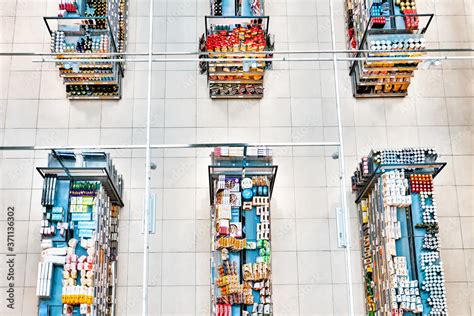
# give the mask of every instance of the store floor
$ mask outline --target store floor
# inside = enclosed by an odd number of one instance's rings
[[[448,165],[436,180],[440,219],[442,254],[446,271],[449,309],[452,315],[474,315],[474,173],[473,125],[474,119],[473,67],[471,63],[458,61],[417,71],[408,98],[353,100],[346,64],[340,64],[339,76],[346,155],[347,181],[359,158],[375,147],[434,146]],[[210,101],[204,76],[199,75],[196,63],[156,63],[153,68],[152,117],[152,143],[333,141],[337,139],[334,80],[331,64],[322,62],[275,62],[265,81],[265,98],[260,101]],[[347,315],[345,253],[337,247],[335,209],[339,204],[337,161],[330,157],[336,148],[287,148],[276,151],[275,161],[279,166],[272,211],[275,315]],[[5,145],[52,145],[143,144],[145,140],[145,125],[147,69],[144,64],[127,64],[123,98],[120,102],[70,102],[66,100],[64,88],[52,63],[33,63],[26,57],[0,57],[0,141]],[[150,237],[149,315],[209,315],[209,207],[207,169],[209,151],[197,150],[153,151],[153,161],[159,167],[152,172],[152,191],[157,194],[157,234]],[[39,240],[41,180],[34,167],[46,165],[47,152],[0,152],[0,204],[3,210],[13,205],[16,211],[16,310],[6,310],[4,289],[0,289],[0,315],[33,315],[36,310],[35,286],[40,247]],[[121,216],[118,288],[118,315],[141,315],[142,249],[141,218],[144,188],[144,151],[113,151],[117,167],[125,177],[125,207]],[[328,1],[324,0],[267,0],[266,14],[270,16],[270,29],[275,36],[277,50],[331,49]],[[56,14],[57,0],[0,0],[0,51],[48,51],[49,40],[42,16]],[[155,0],[154,49],[161,51],[196,51],[198,38],[204,30],[204,16],[210,11],[207,0]],[[436,14],[426,36],[430,47],[469,47],[474,39],[472,1],[417,0],[419,12]],[[149,8],[145,0],[132,0],[130,9],[129,52],[147,50]],[[360,272],[356,212],[350,195],[353,247],[353,280],[356,315],[363,314],[363,295]],[[343,0],[335,1],[338,48],[344,48]],[[5,264],[0,264],[0,287],[7,287]],[[6,245],[4,241],[0,248],[0,261],[5,262]],[[1,216],[0,231],[6,231],[6,216]]]

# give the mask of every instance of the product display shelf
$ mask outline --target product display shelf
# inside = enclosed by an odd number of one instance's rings
[[[60,77],[67,78],[83,78],[83,74],[78,74],[64,73],[60,73]],[[113,75],[113,73],[104,73],[102,74],[88,74],[88,78],[100,78],[109,77]]]
[[[271,68],[271,62],[258,59],[270,58],[273,54],[263,53],[273,50],[274,45],[272,36],[268,34],[269,22],[269,17],[261,15],[238,15],[230,16],[222,15],[206,16],[206,33],[201,37],[200,50],[207,53],[209,58],[216,58],[216,62],[200,62],[201,72],[207,72],[209,92],[210,97],[215,99],[262,98],[264,94],[263,82],[265,70]],[[211,2],[211,8],[215,7],[215,3]],[[229,5],[224,0],[223,5]],[[244,61],[233,59],[245,59]],[[261,11],[263,15],[263,5]],[[214,13],[212,8],[210,13]]]
[[[270,206],[271,194],[278,167],[273,165],[270,148],[233,148],[221,147],[215,149],[211,156],[212,164],[209,168],[209,177],[211,205],[211,240],[212,244],[211,269],[211,314],[221,316],[248,315],[272,315],[271,254],[271,215]]]
[[[346,0],[346,11],[347,45],[349,50],[355,51],[349,54],[353,57],[379,58],[390,57],[390,60],[359,60],[350,62],[350,74],[352,78],[353,93],[354,97],[402,97],[407,95],[410,83],[416,69],[421,60],[415,59],[407,60],[403,58],[414,58],[423,56],[426,43],[424,35],[432,20],[434,14],[417,14],[414,1],[386,0]],[[355,50],[366,50],[371,52],[360,53]]]
[[[231,61],[223,61],[207,62],[211,65],[213,65],[217,67],[241,67],[242,69],[239,69],[236,73],[238,74],[243,72],[243,62],[239,61],[233,61],[229,59]],[[265,66],[265,62],[254,62],[255,66],[256,70],[263,69]],[[261,73],[261,71],[257,71],[256,73]],[[216,71],[217,75],[218,74],[220,73]],[[227,72],[223,74],[228,74]],[[252,73],[251,71],[248,72]]]
[[[242,79],[238,79],[236,80],[232,80],[233,83],[246,84],[263,84],[263,80],[258,80]],[[227,83],[231,80],[210,80],[209,83],[211,84],[226,83]]]
[[[433,197],[433,178],[443,169],[446,163],[436,163],[437,155],[433,149],[419,148],[409,148],[400,150],[389,149],[373,151],[368,156],[363,158],[352,178],[353,191],[357,194],[356,200],[360,225],[363,275],[366,301],[366,310],[368,315],[447,315],[447,309],[442,265],[439,254],[439,241],[436,203]]]
[[[261,97],[256,95],[238,95],[240,96],[235,96],[231,98],[233,99],[261,99]],[[224,95],[223,96],[219,95],[215,96],[211,96],[211,99],[229,99],[229,97]]]
[[[51,37],[51,52],[59,54],[54,57],[58,60],[59,73],[65,85],[67,97],[72,100],[77,99],[104,100],[121,98],[121,81],[124,74],[124,63],[118,62],[101,62],[101,59],[110,59],[110,56],[99,54],[126,52],[127,30],[128,0],[73,0],[59,2],[59,9],[58,17],[43,17]],[[111,58],[121,59],[122,55],[116,55]]]
[[[48,160],[48,168],[37,168],[44,179],[42,202],[44,209],[40,232],[42,236],[41,242],[42,252],[38,270],[37,295],[39,299],[38,314],[43,316],[56,315],[115,315],[116,291],[116,266],[118,250],[119,216],[121,206],[122,178],[116,171],[108,154],[98,152],[77,154],[70,152],[59,152],[53,151]],[[114,186],[114,192],[120,192],[120,200],[112,202],[103,186],[104,180],[102,175],[95,178],[99,166],[108,171],[109,185]],[[79,177],[69,171],[79,164],[83,165],[83,171]],[[87,180],[81,180],[88,168],[92,171]]]

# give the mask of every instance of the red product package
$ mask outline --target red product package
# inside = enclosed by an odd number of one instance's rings
[[[225,307],[225,312],[224,316],[232,316],[232,312],[231,305],[229,304],[224,305]]]
[[[217,304],[216,309],[216,316],[232,316],[232,309],[230,304]]]

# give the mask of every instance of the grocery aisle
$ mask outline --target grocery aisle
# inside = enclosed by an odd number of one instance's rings
[[[472,269],[474,250],[473,159],[474,93],[467,83],[472,82],[472,64],[464,60],[417,70],[406,99],[354,99],[346,64],[340,63],[339,78],[348,175],[371,148],[412,146],[435,147],[448,166],[435,180],[441,231],[441,254],[445,264],[448,307],[453,315],[474,314],[474,275]],[[260,100],[209,100],[206,75],[199,75],[197,63],[173,63],[153,64],[152,119],[152,143],[326,141],[337,141],[334,83],[331,63],[321,62],[274,62],[274,69],[266,73],[264,98]],[[346,315],[344,253],[337,245],[335,212],[339,199],[337,162],[330,157],[336,149],[285,148],[275,152],[274,162],[279,168],[272,204],[274,310],[276,315]],[[147,69],[143,63],[128,64],[123,84],[123,98],[119,101],[68,101],[54,63],[31,63],[30,57],[0,57],[0,141],[5,145],[35,145],[139,144],[145,141],[145,122]],[[207,173],[210,150],[153,150],[152,190],[158,197],[157,228],[162,234],[150,235],[149,315],[209,315],[209,197]],[[0,203],[4,209],[15,204],[17,236],[29,236],[17,240],[16,285],[16,311],[7,310],[5,304],[0,304],[0,315],[31,315],[36,312],[36,276],[40,247],[41,191],[42,183],[34,167],[46,164],[46,152],[2,152],[0,162]],[[142,255],[141,213],[144,189],[144,150],[116,150],[111,152],[117,168],[124,176],[124,206],[121,220],[118,268],[118,315],[141,315],[141,271]],[[276,50],[331,49],[329,6],[326,0],[275,0],[266,2],[265,12],[271,17],[270,32],[275,34]],[[205,0],[155,0],[153,48],[162,51],[197,51],[199,37],[204,31],[204,16],[209,14],[209,2]],[[56,14],[56,0],[9,0],[0,7],[0,51],[48,51],[50,39],[41,17]],[[474,39],[470,1],[418,1],[418,11],[436,13],[426,38],[429,47],[467,47]],[[148,0],[130,0],[128,52],[143,52],[148,48]],[[359,250],[352,250],[356,315],[362,315],[364,308]],[[345,47],[343,1],[335,1],[336,39],[341,49]],[[349,197],[354,240],[358,240],[356,206]],[[0,288],[7,288],[6,277],[0,277]],[[6,250],[2,244],[0,260],[4,262]],[[6,219],[1,217],[0,230],[6,227]],[[1,290],[0,301],[5,302],[6,291]],[[4,274],[4,265],[0,265],[0,275]]]

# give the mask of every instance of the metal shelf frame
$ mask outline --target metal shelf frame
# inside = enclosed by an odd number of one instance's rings
[[[86,20],[107,20],[107,29],[92,29],[87,31],[92,33],[96,32],[103,33],[107,33],[108,31],[110,37],[114,53],[118,52],[114,37],[113,36],[109,17],[57,17],[52,16],[48,17],[43,17],[43,19],[50,35],[53,33],[52,28],[51,21],[58,20],[58,30],[59,28],[59,21],[63,21]],[[77,32],[77,36],[85,35],[86,32],[85,27],[89,25],[84,24],[80,24],[82,30]],[[77,55],[81,55],[81,53],[76,53]]]
[[[262,20],[262,25],[264,26],[263,30],[265,31],[265,35],[268,35],[269,33],[270,16],[213,16],[207,15],[209,16],[205,16],[205,26],[206,30],[205,34],[206,38],[210,33],[210,26],[214,24],[211,23],[214,19],[220,22],[219,24],[238,24],[247,23],[253,20]],[[259,53],[257,52],[250,52],[253,53]]]
[[[117,188],[110,172],[114,172],[105,166],[101,167],[71,167],[66,165],[69,164],[65,161],[65,157],[73,157],[73,154],[69,153],[59,153],[55,150],[52,150],[52,155],[59,164],[59,167],[37,167],[36,169],[44,179],[47,175],[56,175],[58,179],[65,179],[79,181],[100,181],[111,200],[111,202],[121,207],[125,206],[122,199],[122,188]],[[106,157],[105,153],[103,157]]]
[[[51,16],[49,17],[43,17],[43,19],[50,35],[52,34],[51,21],[58,20],[58,29],[59,27],[59,21],[63,21],[86,20],[107,20],[107,30],[88,30],[92,33],[97,32],[108,32],[111,42],[113,50],[113,53],[118,53],[118,49],[113,35],[109,17],[57,17]],[[119,68],[119,72],[122,77],[124,76],[123,66],[121,62],[117,62]],[[78,56],[83,56],[87,58],[90,58],[87,53],[76,53],[70,54],[76,57]],[[82,30],[83,33],[85,34],[86,30]],[[81,25],[82,26],[88,26],[86,25]],[[100,62],[100,59],[97,61]]]
[[[265,175],[271,178],[270,191],[270,199],[272,195],[278,169],[278,165],[258,166],[230,166],[210,165],[208,167],[209,187],[210,201],[212,201],[215,194],[213,187],[213,181],[217,179],[219,175],[240,176],[244,174],[247,176]]]
[[[361,53],[360,50],[363,50],[368,35],[387,34],[413,34],[406,29],[397,29],[396,26],[395,21],[397,17],[428,17],[428,21],[418,34],[425,34],[428,28],[432,21],[434,14],[406,14],[408,15],[399,14],[383,15],[388,19],[393,20],[396,28],[386,29],[372,29],[372,18],[375,17],[371,14],[373,3],[369,10],[369,19],[365,28],[365,30],[360,43],[359,44],[358,51],[355,57],[361,57]],[[349,75],[353,74],[355,66],[358,62],[356,59],[351,65]]]
[[[65,32],[69,32],[68,36],[83,36],[88,32],[92,34],[108,34],[110,41],[110,48],[112,53],[118,53],[118,48],[113,34],[110,20],[108,16],[90,17],[63,17],[45,16],[43,20],[47,28],[50,35],[52,35],[52,31],[56,28],[52,25],[55,20],[57,30],[60,30],[61,26],[71,25],[79,29],[70,31],[64,30]],[[90,100],[113,99],[121,99],[122,89],[122,84],[120,78],[124,78],[124,64],[121,62],[112,62],[112,71],[117,73],[111,75],[116,77],[116,81],[104,83],[91,82],[85,83],[78,83],[76,84],[105,85],[117,85],[119,89],[118,92],[118,96],[115,96],[104,98],[97,96],[84,97],[76,96],[69,96],[68,99],[73,100],[79,100],[83,99]],[[102,59],[106,59],[109,57],[91,53],[66,53],[63,55],[57,55],[56,58],[58,63],[68,63],[68,58],[72,59],[83,58],[86,60],[97,58],[97,62],[100,63]],[[75,23],[75,21],[95,21],[98,20],[106,20],[106,29],[88,29],[89,24]],[[74,84],[76,83],[62,82],[65,86]],[[90,68],[83,65],[78,68]],[[63,77],[61,72],[59,77]]]
[[[76,181],[100,181],[104,188],[104,189],[111,198],[111,202],[118,205],[121,207],[125,206],[119,193],[113,182],[107,169],[108,168],[66,168],[36,167],[37,170],[44,179],[48,175],[56,174],[58,179],[68,179]]]
[[[405,170],[405,174],[409,175],[414,173],[421,174],[432,174],[434,179],[444,168],[448,164],[445,162],[432,163],[424,163],[402,164],[386,164],[378,165],[376,169],[372,173],[365,182],[363,186],[357,191],[357,196],[355,201],[357,204],[360,203],[361,199],[366,197],[368,192],[373,185],[376,179],[380,177],[383,173],[383,172],[388,170],[403,169]]]
[[[261,20],[262,29],[264,30],[266,39],[267,37],[268,39],[270,18],[269,16],[209,16],[205,16],[205,29],[204,37],[206,41],[211,32],[212,26],[215,25],[235,25],[248,23],[254,20]],[[250,84],[261,85],[263,88],[263,79],[265,72],[259,73],[263,78],[259,80],[241,80],[237,79],[233,80],[211,80],[210,76],[214,74],[207,69],[207,86],[209,90],[209,97],[212,99],[262,99],[264,94],[248,96],[239,94],[234,96],[230,95],[218,95],[216,96],[211,94],[211,84]],[[258,64],[258,67],[262,67],[265,69],[267,66],[267,62],[258,59],[268,59],[268,53],[255,51],[250,52],[232,52],[226,53],[225,57],[227,57],[225,64],[220,64],[220,62],[216,60],[216,62],[206,61],[209,69],[209,64],[212,64],[217,67],[226,65],[232,67],[238,66],[242,67],[245,62],[240,60],[236,65],[232,58],[234,56],[238,58],[248,58]],[[209,59],[213,55],[220,55],[220,52],[205,52],[209,55]],[[240,76],[247,72],[238,72],[236,76]],[[233,73],[231,72],[226,75],[233,75]],[[261,62],[263,62],[263,66],[259,66]],[[247,73],[254,73],[252,70]]]

